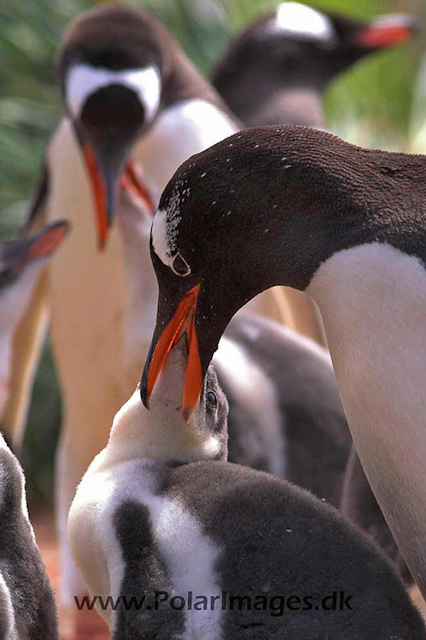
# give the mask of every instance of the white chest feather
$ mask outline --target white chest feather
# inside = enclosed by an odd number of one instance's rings
[[[123,328],[125,308],[125,283],[123,263],[123,250],[118,225],[114,224],[104,251],[98,251],[93,198],[84,162],[70,122],[64,118],[51,144],[49,151],[49,165],[51,172],[47,216],[49,221],[64,217],[70,220],[72,228],[69,238],[52,263],[50,270],[50,293],[52,321],[52,338],[65,392],[68,412],[81,405],[82,394],[86,394],[87,402],[91,402],[89,395],[94,380],[108,380],[108,385],[99,383],[98,390],[99,395],[93,405],[94,416],[98,411],[98,407],[110,407],[105,416],[106,424],[110,423],[115,412],[128,396],[130,389],[123,377]],[[133,378],[132,387],[136,382],[138,378]]]
[[[159,189],[163,189],[178,167],[192,155],[205,149],[236,132],[237,128],[228,115],[224,113],[212,104],[200,99],[193,99],[176,104],[162,112],[150,130],[135,147],[134,152],[135,159],[143,166],[148,176]]]
[[[419,260],[384,244],[372,243],[337,253],[319,268],[307,290],[320,306],[345,411],[357,449],[370,481],[401,548],[413,571],[414,557],[423,558],[426,541],[426,380],[425,352],[426,338],[426,272]],[[426,577],[426,558],[416,567]]]

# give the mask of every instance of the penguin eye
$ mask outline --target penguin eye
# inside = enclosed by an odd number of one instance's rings
[[[190,266],[188,264],[179,252],[177,254],[173,261],[172,265],[172,269],[175,274],[184,277],[190,274],[191,272]]]
[[[215,394],[211,391],[210,390],[207,394],[207,401],[210,406],[214,408],[218,407],[217,406],[217,398]]]

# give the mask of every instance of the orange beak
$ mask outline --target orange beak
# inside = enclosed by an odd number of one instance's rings
[[[108,211],[107,192],[106,182],[98,168],[94,154],[90,146],[86,142],[83,146],[83,151],[87,167],[92,188],[95,210],[98,244],[98,249],[103,250],[105,246],[109,228],[111,224],[111,216]]]
[[[391,15],[374,21],[359,32],[355,38],[355,44],[366,49],[384,49],[396,45],[403,44],[409,41],[418,29],[417,24],[411,16],[402,14],[400,15]]]
[[[156,206],[150,192],[141,179],[135,163],[128,161],[125,172],[122,176],[120,181],[122,188],[128,191],[141,200],[144,207],[148,209],[151,214],[154,215],[156,210]]]
[[[62,221],[43,229],[34,239],[24,260],[24,264],[36,258],[46,257],[56,250],[65,239],[69,229],[68,222]]]
[[[168,353],[179,340],[186,329],[189,350],[184,389],[182,413],[184,420],[188,422],[198,401],[202,385],[202,373],[195,326],[195,311],[200,285],[198,284],[185,294],[172,318],[159,337],[152,356],[148,356],[148,360],[145,367],[144,376],[145,382],[143,392],[145,405],[147,406],[156,382],[165,364]]]
[[[105,166],[104,171],[99,168],[94,152],[89,144],[83,143],[83,152],[92,188],[95,212],[98,246],[100,250],[104,249],[112,222],[116,199],[117,181],[115,178],[116,172],[109,167]],[[140,179],[134,163],[128,161],[124,172],[119,179],[121,188],[127,190],[142,201],[144,208],[147,208],[154,215],[156,208],[154,201],[148,189]]]

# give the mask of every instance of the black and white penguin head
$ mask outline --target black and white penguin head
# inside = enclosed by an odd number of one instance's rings
[[[266,76],[282,82],[282,86],[297,87],[309,86],[322,91],[335,76],[369,53],[409,41],[417,27],[413,17],[403,14],[395,14],[364,21],[318,10],[301,3],[289,1],[281,3],[273,12],[262,16],[235,39],[217,67],[213,81],[220,92],[228,90],[230,84],[246,77],[255,82]]]
[[[156,325],[141,384],[141,399],[147,405],[168,352],[182,328],[188,324],[191,337],[183,401],[183,414],[188,419],[197,401],[204,375],[226,327],[235,313],[251,299],[266,289],[283,284],[303,291],[307,288],[319,266],[336,252],[362,242],[373,234],[374,219],[369,220],[363,191],[359,200],[357,191],[361,175],[363,184],[375,184],[368,192],[371,202],[380,210],[383,194],[370,153],[343,142],[333,135],[307,127],[293,126],[264,126],[244,130],[193,156],[180,166],[163,192],[151,231],[151,255],[159,286],[159,299]]]
[[[115,205],[117,185],[133,144],[153,123],[160,107],[162,90],[162,78],[169,65],[163,52],[168,49],[164,46],[167,33],[154,18],[127,5],[111,4],[87,12],[74,21],[66,33],[58,56],[57,71],[68,115],[72,122],[84,154],[96,201],[96,213],[98,217],[99,243],[103,247],[108,228],[111,224]]]
[[[28,239],[19,238],[12,241],[0,243],[0,417],[8,395],[8,384],[11,344],[14,332],[30,300],[33,288],[46,261],[59,246],[65,238],[68,232],[68,222],[61,221],[43,228],[38,234]]]

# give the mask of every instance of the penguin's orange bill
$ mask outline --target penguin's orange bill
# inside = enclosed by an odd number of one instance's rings
[[[144,206],[148,209],[153,217],[156,211],[156,206],[149,190],[147,186],[144,184],[139,175],[139,171],[134,162],[128,162],[125,171],[120,180],[121,187],[142,200]]]
[[[158,378],[163,368],[170,351],[178,342],[185,330],[187,331],[188,357],[184,388],[182,413],[184,420],[188,422],[197,403],[200,395],[202,383],[201,363],[199,353],[194,319],[196,306],[200,285],[197,285],[185,294],[179,304],[174,315],[159,337],[150,363],[148,372],[146,397],[148,402]]]
[[[414,22],[407,22],[406,18],[399,18],[396,16],[393,18],[385,19],[374,22],[363,29],[355,36],[355,43],[359,46],[369,49],[378,49],[390,47],[396,45],[403,44],[411,40],[415,32],[415,27]]]
[[[105,247],[110,223],[108,213],[106,184],[104,179],[98,168],[94,154],[90,146],[87,143],[83,145],[83,152],[85,159],[91,184],[95,207],[96,224],[98,240],[98,248],[102,251]]]
[[[58,223],[41,233],[38,238],[35,239],[30,248],[25,258],[24,263],[26,263],[34,259],[48,256],[55,250],[56,250],[65,239],[68,232],[68,224],[64,223]]]

